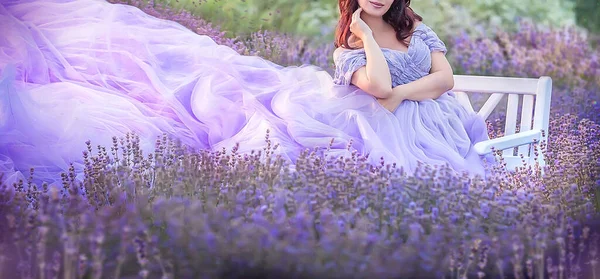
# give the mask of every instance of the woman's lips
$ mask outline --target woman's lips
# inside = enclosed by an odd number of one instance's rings
[[[384,4],[372,1],[369,2],[376,8],[381,8],[385,5]]]

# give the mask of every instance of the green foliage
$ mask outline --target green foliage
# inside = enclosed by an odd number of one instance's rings
[[[550,26],[561,26],[575,24],[575,15],[573,9],[573,3],[565,0],[546,0],[542,1],[536,0],[462,0],[446,0],[455,5],[460,5],[468,9],[475,20],[484,24],[489,24],[495,26],[512,27],[516,27],[516,21],[520,18],[529,18],[539,24]]]
[[[205,19],[221,26],[222,30],[228,30],[230,36],[237,36],[260,30],[269,30],[295,34],[309,37],[321,42],[331,41],[335,27],[338,15],[337,1],[325,0],[300,1],[284,0],[204,0],[199,4],[193,0],[156,0],[160,3],[165,3],[176,8],[184,8]],[[470,34],[483,34],[493,29],[516,30],[518,19],[527,18],[537,23],[550,26],[558,26],[571,25],[575,23],[574,3],[569,0],[453,0],[421,0],[411,3],[414,10],[425,18],[426,22],[444,39],[465,31]],[[576,0],[582,2],[593,2],[596,0]],[[593,24],[594,20],[589,19],[587,24]]]
[[[593,33],[600,34],[600,1],[596,0],[575,0],[575,12],[577,16],[577,24],[588,29]]]
[[[222,30],[227,30],[229,36],[242,36],[260,30],[269,30],[302,35],[310,37],[323,37],[323,34],[328,32],[330,28],[336,24],[337,18],[337,2],[316,0],[310,1],[270,0],[233,0],[229,1],[215,0],[202,0],[200,4],[193,0],[182,0],[178,1],[168,0],[157,0],[156,3],[163,3],[177,9],[185,9],[202,18],[219,25]]]
[[[422,0],[412,2],[411,5],[416,12],[424,17],[424,21],[436,31],[443,40],[447,40],[463,31],[469,34],[478,35],[488,34],[497,29],[508,31],[515,31],[518,27],[519,19],[529,19],[539,24],[550,26],[561,26],[572,25],[576,22],[572,2],[565,0],[548,0],[544,1],[534,0]]]
[[[423,1],[412,1],[411,6],[415,12],[422,16],[424,21],[427,25],[432,27],[441,39],[446,42],[449,42],[448,38],[461,32],[461,30],[470,34],[482,29],[477,24],[477,20],[472,16],[470,11],[463,7],[453,5],[450,1],[428,0]]]

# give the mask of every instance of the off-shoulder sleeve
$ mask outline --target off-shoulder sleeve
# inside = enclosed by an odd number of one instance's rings
[[[439,39],[438,35],[428,26],[423,23],[421,23],[421,30],[420,35],[422,39],[429,48],[431,52],[438,51],[439,51],[445,54],[447,53],[447,49],[445,43]]]
[[[334,60],[335,66],[335,72],[333,82],[339,85],[350,85],[353,73],[366,64],[366,57],[364,51],[360,50],[342,50],[337,56]]]

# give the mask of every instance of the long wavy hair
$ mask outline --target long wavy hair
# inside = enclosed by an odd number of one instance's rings
[[[412,35],[415,24],[415,21],[423,21],[422,17],[413,11],[410,7],[410,0],[395,0],[387,12],[383,16],[383,20],[392,26],[395,30],[397,39],[402,42],[405,42],[408,37]],[[354,48],[349,45],[349,38],[351,37],[350,26],[352,18],[352,14],[359,8],[358,0],[339,0],[340,17],[335,34],[335,42],[334,44],[336,48],[342,46],[346,48]]]

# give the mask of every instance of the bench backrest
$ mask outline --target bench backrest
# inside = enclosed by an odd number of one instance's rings
[[[481,116],[486,120],[489,116],[504,97],[507,96],[506,117],[504,131],[504,135],[510,135],[515,133],[517,125],[519,125],[519,132],[529,131],[533,129],[545,131],[546,138],[548,134],[551,95],[552,89],[552,82],[551,78],[545,76],[538,78],[517,78],[501,77],[479,76],[455,75],[453,92],[455,92],[460,103],[469,110],[475,111],[467,93],[489,94],[490,96],[477,112]],[[523,154],[527,157],[530,155],[528,146],[520,146],[516,155]],[[513,155],[513,149],[504,150],[504,156],[509,156]],[[519,105],[521,108],[520,123],[517,123]],[[545,137],[540,141],[546,141]]]

